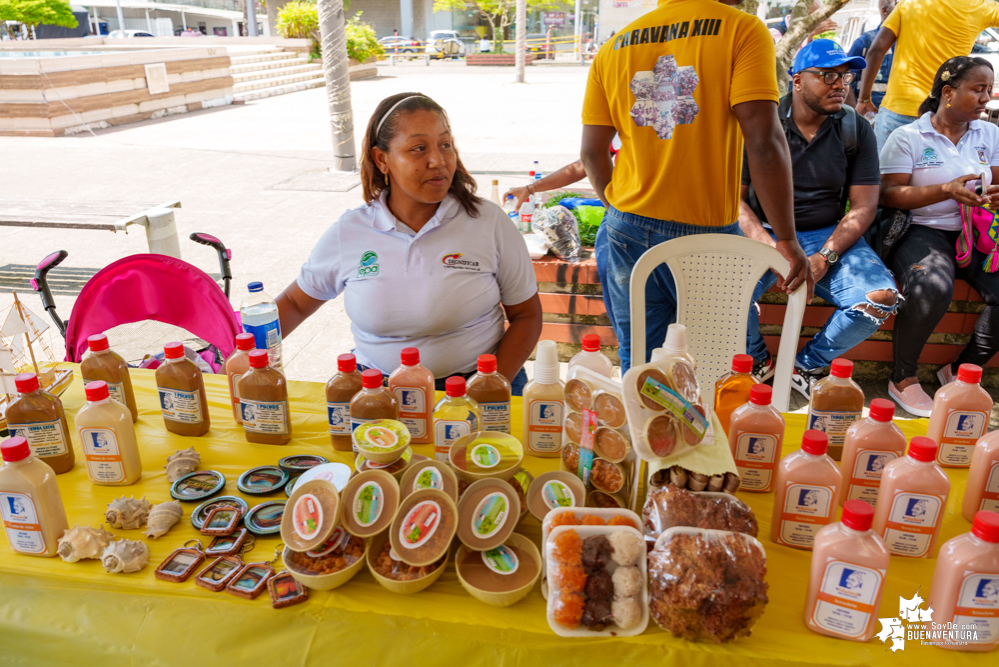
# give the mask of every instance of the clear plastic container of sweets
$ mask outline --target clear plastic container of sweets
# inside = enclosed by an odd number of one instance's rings
[[[780,412],[771,405],[772,389],[769,385],[755,384],[750,388],[749,401],[733,412],[729,428],[729,444],[737,465],[742,491],[769,492],[774,489],[774,472],[781,453],[785,428],[785,422]]]
[[[526,385],[523,393],[524,415],[524,426],[523,443],[527,454],[538,457],[558,457],[561,449],[564,418],[564,384],[559,377],[559,367],[556,342],[549,340],[538,341],[534,369],[535,377]]]
[[[333,449],[337,451],[353,451],[350,406],[351,401],[363,388],[361,372],[357,370],[356,357],[352,354],[344,354],[337,357],[338,371],[329,381],[326,386],[326,395],[329,426]]]
[[[971,464],[972,453],[976,442],[985,433],[993,405],[991,397],[980,385],[982,368],[972,364],[961,364],[955,381],[940,388],[935,395],[926,435],[940,445],[937,455],[937,462],[946,467],[967,467]]]
[[[836,502],[842,480],[841,473],[835,462],[827,455],[828,438],[825,433],[810,429],[804,433],[801,450],[789,454],[780,461],[775,482],[776,492],[771,523],[771,539],[776,543],[795,548],[810,550],[813,546],[816,533],[835,518]]]
[[[864,393],[858,384],[852,380],[853,363],[845,359],[834,359],[831,364],[829,376],[821,380],[812,388],[807,423],[807,428],[822,431],[829,436],[829,456],[836,461],[840,461],[846,432],[852,424],[861,418],[864,405]]]
[[[107,383],[110,394],[113,399],[127,406],[132,415],[133,424],[139,417],[129,373],[129,366],[121,356],[109,349],[108,337],[104,334],[98,334],[88,337],[89,353],[81,363],[81,374],[85,385],[95,381],[103,381]]]
[[[447,463],[452,445],[459,439],[475,431],[480,430],[482,421],[481,410],[476,401],[467,396],[465,379],[460,376],[452,376],[445,381],[446,394],[435,406],[433,420],[435,443],[435,459]]]
[[[385,387],[382,373],[376,369],[369,369],[362,372],[362,389],[349,402],[349,415],[351,427],[351,433],[364,423],[379,419],[386,419],[399,420],[399,406],[398,402],[389,390]],[[351,447],[356,454],[358,449],[352,443]]]
[[[994,431],[980,438],[975,447],[967,480],[966,488],[962,503],[962,513],[967,520],[972,521],[977,512],[984,510],[995,512],[999,512],[999,431]]]
[[[877,625],[877,614],[881,601],[890,555],[882,540],[871,528],[874,512],[871,506],[859,500],[849,500],[844,505],[841,521],[827,525],[816,533],[811,562],[811,572],[804,614],[806,626],[813,632],[852,641],[867,642],[874,636]]]
[[[50,557],[57,555],[58,540],[69,527],[59,489],[53,469],[33,455],[25,438],[15,436],[0,443],[0,454],[4,462],[0,469],[0,516],[7,539],[15,552],[27,555]]]
[[[753,359],[750,355],[739,354],[733,356],[731,371],[720,377],[715,383],[714,410],[719,420],[727,433],[729,432],[729,424],[733,411],[749,402],[751,388],[758,383],[752,375]]]
[[[573,356],[568,363],[569,373],[576,366],[583,366],[605,377],[613,377],[613,364],[609,358],[600,351],[600,337],[595,334],[585,334],[582,339],[582,351]]]
[[[932,557],[938,537],[950,489],[950,478],[935,461],[938,447],[934,441],[926,437],[914,437],[910,443],[908,455],[891,462],[885,468],[882,475],[874,521],[874,530],[884,538],[887,547],[892,554],[917,558]]]
[[[254,350],[248,354],[250,369],[240,380],[238,385],[243,428],[247,441],[252,443],[282,445],[287,444],[291,438],[290,410],[288,402],[287,383],[282,373],[269,365],[269,353],[265,350]]]
[[[904,455],[907,443],[904,435],[892,420],[895,407],[893,402],[879,398],[871,401],[868,417],[853,424],[847,431],[841,463],[844,479],[839,499],[841,506],[848,500],[859,499],[876,508],[882,472],[887,464]]]
[[[419,350],[415,346],[401,349],[401,366],[392,373],[388,380],[388,388],[399,404],[399,421],[406,425],[410,432],[412,444],[429,444],[435,440],[431,431],[432,407],[435,402],[435,378],[431,371],[420,364]]]
[[[929,605],[934,611],[928,629],[955,633],[945,642],[936,644],[942,648],[966,651],[992,651],[999,645],[999,514],[981,510],[974,516],[971,531],[948,541],[940,548],[928,598]]]
[[[56,474],[68,472],[75,466],[75,455],[62,404],[59,398],[40,389],[39,381],[34,373],[18,375],[15,379],[15,387],[19,395],[7,408],[6,417],[11,437],[23,437],[29,444],[34,455],[49,465]]]
[[[194,362],[186,358],[184,347],[180,342],[165,345],[165,363],[156,369],[155,377],[162,413],[167,430],[178,435],[195,437],[203,435],[210,430],[210,420],[202,373]]]
[[[238,383],[242,376],[250,370],[248,353],[255,349],[254,338],[251,333],[240,333],[235,338],[236,348],[224,364],[227,376],[234,417],[237,424],[242,424]]]
[[[495,356],[490,354],[479,355],[477,362],[477,373],[468,379],[466,389],[467,395],[478,403],[482,418],[481,429],[506,433],[510,434],[510,410],[511,384],[503,375],[497,372],[497,361]]]
[[[77,412],[75,423],[81,442],[88,475],[94,484],[112,486],[126,486],[136,483],[141,477],[142,465],[130,413],[125,406],[111,399],[105,382],[98,381],[88,384],[85,388],[87,403]]]

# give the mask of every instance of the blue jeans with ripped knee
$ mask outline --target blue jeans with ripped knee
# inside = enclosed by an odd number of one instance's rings
[[[898,293],[893,275],[866,242],[861,237],[852,247],[842,254],[815,286],[815,295],[833,304],[837,308],[818,334],[809,341],[796,358],[795,367],[810,370],[828,367],[833,360],[872,335],[889,315],[893,314],[897,307]],[[767,349],[759,328],[759,317],[755,305],[750,309],[747,350],[756,360],[767,359]],[[837,226],[833,225],[822,229],[797,232],[797,238],[806,255],[810,256],[820,251]],[[776,277],[768,271],[760,281],[754,293],[754,303],[776,282]],[[867,294],[882,290],[889,291],[895,295],[895,303],[889,306],[873,302]],[[884,316],[876,317],[863,309],[870,306]]]

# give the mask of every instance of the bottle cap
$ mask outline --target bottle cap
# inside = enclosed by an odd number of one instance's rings
[[[813,429],[805,431],[803,435],[802,448],[806,453],[814,455],[822,455],[826,453],[828,446],[828,436],[823,432]]]
[[[263,290],[263,286],[262,282],[255,281],[249,283],[247,287],[248,287],[248,291],[252,293],[259,292]]]
[[[249,333],[241,333],[236,335],[235,340],[237,349],[243,351],[249,351],[255,349],[255,339],[253,334]]]
[[[536,172],[532,170],[532,171],[529,172],[529,177],[533,180],[535,176]]]
[[[25,373],[15,377],[15,388],[19,394],[27,394],[38,390],[40,386],[36,374],[32,373]]]
[[[957,379],[963,382],[973,384],[978,384],[981,380],[983,372],[981,367],[973,364],[960,364],[957,375]]]
[[[668,326],[666,338],[663,346],[666,351],[673,353],[683,353],[687,351],[687,333],[685,325],[675,323]]]
[[[13,437],[3,441],[0,445],[0,455],[5,462],[13,462],[22,460],[30,456],[31,450],[25,437]]]
[[[497,179],[492,179],[492,183],[490,184],[498,186],[499,182]]]
[[[870,530],[873,522],[874,510],[870,505],[863,501],[855,499],[846,501],[843,506],[843,510],[841,520],[842,523],[853,530],[864,531]]]
[[[446,391],[446,395],[450,397],[458,397],[465,396],[466,392],[466,382],[464,378],[465,377],[457,376],[448,377],[445,383]]]
[[[999,513],[983,510],[976,513],[973,519],[973,524],[971,530],[972,534],[988,542],[995,543],[999,543]],[[5,452],[4,459],[7,460]]]
[[[926,462],[931,462],[935,460],[938,448],[938,444],[930,438],[921,436],[916,436],[911,439],[908,451],[909,456],[919,461]]]
[[[178,342],[173,342],[164,346],[165,359],[178,359],[185,356],[184,347],[182,343]]]
[[[380,388],[384,386],[383,376],[381,372],[376,369],[369,369],[362,372],[362,386],[369,389]]]
[[[401,364],[404,366],[414,366],[420,364],[420,359],[419,350],[414,347],[409,347],[401,349]]]
[[[852,376],[853,366],[853,362],[846,359],[839,358],[832,361],[830,373],[835,377],[844,378],[849,378]]]
[[[743,354],[738,354],[733,356],[731,370],[737,373],[747,374],[752,372],[753,364],[754,361],[751,355]]]
[[[761,384],[756,384],[751,387],[749,401],[756,405],[770,405],[772,400],[772,389],[769,385]]]
[[[267,350],[261,350],[255,349],[249,353],[249,364],[251,368],[264,368],[268,366],[269,358]]]
[[[108,337],[104,334],[96,334],[88,337],[88,343],[89,349],[93,352],[97,352],[106,350],[109,348]]]
[[[338,371],[344,373],[351,373],[357,370],[356,356],[352,354],[340,354],[337,358]]]
[[[557,346],[555,342],[551,340],[540,340],[537,345],[535,362],[534,367],[534,381],[543,384],[556,384],[559,380],[559,364],[558,359]]]
[[[651,353],[651,361],[654,362],[660,360],[668,354],[663,348],[659,347],[660,348],[654,348]]]
[[[595,352],[600,350],[600,337],[596,334],[587,334],[582,337],[582,350],[590,352]]]
[[[85,385],[85,394],[88,401],[94,402],[103,400],[109,398],[109,392],[106,381],[94,381]]]
[[[477,369],[479,373],[494,373],[497,369],[497,361],[495,356],[491,354],[483,354],[478,357],[477,362]]]
[[[891,422],[893,417],[895,408],[894,402],[886,399],[877,398],[872,400],[870,404],[869,417],[880,422]]]

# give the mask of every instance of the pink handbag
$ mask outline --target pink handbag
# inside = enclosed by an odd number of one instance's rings
[[[987,255],[982,268],[988,273],[995,273],[999,268],[999,220],[994,212],[988,209],[976,206],[972,207],[961,204],[960,209],[962,224],[961,233],[956,242],[956,262],[959,267],[964,268],[971,264],[972,246]]]

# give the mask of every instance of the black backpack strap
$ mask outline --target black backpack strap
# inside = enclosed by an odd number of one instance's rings
[[[846,113],[840,120],[841,130],[841,136],[848,163],[847,167],[848,173],[856,156],[858,149],[858,133],[857,124],[860,118],[853,107],[844,104],[843,109]],[[846,213],[849,196],[849,186],[843,188],[840,205],[839,214],[841,220]]]

